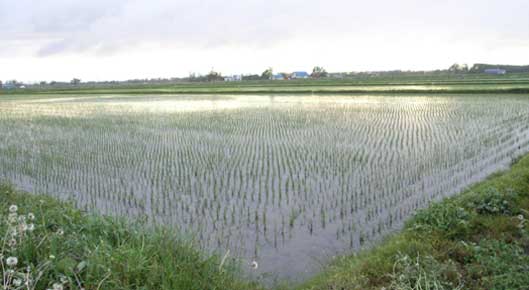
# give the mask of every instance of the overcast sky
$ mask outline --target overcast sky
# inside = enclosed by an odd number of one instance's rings
[[[26,81],[49,80],[69,80],[75,76],[84,80],[121,80],[135,78],[186,76],[191,72],[206,73],[212,68],[225,74],[244,73],[260,73],[270,65],[276,71],[311,70],[313,66],[320,65],[331,71],[385,70],[392,69],[415,70],[445,68],[455,62],[472,64],[476,62],[522,64],[529,64],[529,0],[247,0],[141,0],[0,0],[0,80],[16,79]]]

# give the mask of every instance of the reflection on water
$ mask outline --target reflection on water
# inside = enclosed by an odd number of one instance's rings
[[[224,252],[229,249],[244,261],[258,261],[259,269],[250,273],[256,277],[301,279],[316,271],[334,255],[358,250],[400,226],[407,217],[430,202],[451,194],[507,164],[514,158],[529,149],[529,99],[525,97],[499,96],[374,97],[366,96],[109,96],[81,97],[64,96],[0,101],[0,134],[7,137],[0,145],[0,177],[8,178],[28,190],[76,200],[78,206],[99,212],[134,217],[146,214],[152,221],[194,234],[204,248]]]

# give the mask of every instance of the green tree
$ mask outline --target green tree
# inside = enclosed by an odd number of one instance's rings
[[[208,73],[207,78],[207,79],[209,82],[214,81],[218,81],[223,79],[221,73],[217,72],[213,70],[212,70]]]
[[[311,76],[311,77],[316,78],[323,78],[328,76],[328,74],[324,68],[319,66],[315,66],[313,69]]]
[[[469,70],[469,68],[467,64],[460,64],[456,63],[449,67],[448,71],[451,72],[457,73],[468,72]]]
[[[261,76],[262,79],[272,79],[273,75],[273,69],[270,67],[264,71]]]
[[[251,74],[253,75],[244,75],[242,76],[242,80],[248,81],[252,81],[259,80],[263,79],[263,77],[259,75],[255,74]]]

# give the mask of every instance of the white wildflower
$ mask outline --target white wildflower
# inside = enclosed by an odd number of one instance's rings
[[[16,205],[11,205],[9,208],[9,212],[14,213],[16,213],[18,210],[18,206]]]
[[[65,233],[64,232],[62,229],[58,229],[56,233],[61,236]]]
[[[17,265],[18,263],[18,258],[16,257],[8,257],[6,260],[6,264],[11,267],[13,267]]]
[[[522,221],[524,220],[524,216],[520,214],[520,215],[517,216],[518,219]]]
[[[12,282],[15,287],[20,287],[22,284],[22,280],[21,280],[17,278],[12,281]]]
[[[29,213],[28,215],[28,219],[31,221],[35,220],[35,215],[33,213]]]
[[[35,227],[36,226],[32,223],[27,225],[27,230],[31,232],[34,231]]]
[[[16,239],[10,239],[8,243],[8,246],[13,248],[14,247],[18,244],[17,243]]]
[[[252,261],[250,265],[251,268],[255,270],[258,269],[258,265],[257,261]]]
[[[53,289],[54,290],[63,290],[63,285],[59,283],[54,283],[52,287]]]

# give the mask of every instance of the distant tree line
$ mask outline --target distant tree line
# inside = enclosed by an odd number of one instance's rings
[[[74,78],[68,82],[52,81],[48,82],[44,81],[34,84],[25,84],[16,80],[11,80],[4,83],[0,82],[0,88],[9,86],[18,88],[23,86],[43,88],[66,88],[74,86],[84,88],[104,88],[165,85],[193,82],[216,82],[225,81],[222,73],[213,69],[205,75],[194,73],[190,73],[187,77],[177,78],[157,78],[133,79],[122,81],[82,81],[78,78]],[[448,68],[443,70],[423,71],[401,71],[403,70],[381,71],[348,72],[334,73],[328,73],[322,66],[315,66],[310,74],[311,79],[331,78],[337,79],[361,77],[383,77],[396,78],[404,76],[410,77],[452,73],[456,74],[477,73],[482,73],[488,69],[501,69],[505,70],[509,73],[529,73],[529,65],[524,66],[508,65],[488,64],[478,63],[471,66],[464,64],[455,63]],[[269,67],[260,74],[249,74],[240,76],[242,81],[251,81],[270,80],[275,78],[284,79],[290,79],[292,74],[285,72],[274,73],[273,67]]]
[[[501,69],[505,70],[510,73],[529,73],[529,65],[523,66],[510,65],[492,64],[487,64],[477,63],[470,67],[466,64],[460,64],[456,63],[449,67],[448,71],[454,73],[481,73],[488,69]]]
[[[487,69],[497,69],[495,68],[503,69],[510,73],[528,73],[529,71],[529,65],[522,66],[510,65],[485,64],[474,64],[472,68],[471,67],[470,72],[482,72]]]

